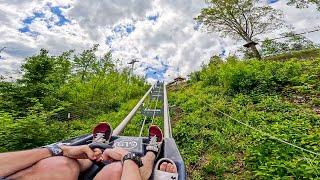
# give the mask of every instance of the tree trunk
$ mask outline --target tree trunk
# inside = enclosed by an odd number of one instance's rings
[[[261,60],[262,59],[260,54],[258,50],[257,49],[255,44],[251,44],[250,47],[253,52],[255,57],[259,60]]]

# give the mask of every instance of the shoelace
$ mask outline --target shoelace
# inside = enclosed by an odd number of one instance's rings
[[[149,142],[147,146],[147,150],[159,151],[157,150],[159,150],[158,141],[157,143],[157,138],[158,137],[155,136],[151,137]]]
[[[100,143],[105,143],[106,141],[105,137],[105,133],[97,133],[95,139],[94,137],[93,142]]]
[[[157,145],[157,139],[156,135],[152,137],[151,138],[149,144],[153,145]]]

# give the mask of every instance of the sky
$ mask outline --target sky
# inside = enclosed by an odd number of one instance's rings
[[[200,69],[202,64],[206,64],[212,55],[219,55],[223,57],[235,53],[238,48],[242,46],[245,42],[228,38],[222,38],[216,33],[206,33],[198,23],[193,20],[206,5],[203,0],[51,0],[0,0],[0,48],[7,47],[0,53],[0,75],[11,76],[18,79],[19,68],[26,58],[35,54],[42,48],[48,49],[51,55],[56,55],[73,48],[77,53],[89,48],[96,44],[100,44],[97,55],[101,56],[108,51],[112,51],[114,58],[120,59],[119,68],[129,67],[127,63],[134,59],[141,61],[135,65],[134,74],[145,77],[150,81],[159,80],[171,81],[174,77],[181,76],[186,77],[189,73]],[[296,33],[320,27],[320,13],[313,5],[307,9],[298,9],[286,5],[286,0],[266,0],[265,2],[275,8],[283,11],[285,21]],[[320,44],[320,33],[307,34],[309,38]],[[266,35],[264,37],[278,37],[280,33],[286,31],[282,29]]]

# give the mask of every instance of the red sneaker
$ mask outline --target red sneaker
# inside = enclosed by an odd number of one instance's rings
[[[157,142],[161,143],[163,139],[163,135],[161,130],[158,126],[154,125],[151,125],[149,128],[149,137],[150,139],[155,136],[157,137]]]
[[[151,125],[149,129],[149,142],[146,147],[146,150],[155,153],[156,157],[156,159],[159,155],[163,139],[163,135],[161,130],[158,126],[154,125]]]
[[[107,143],[110,139],[112,135],[112,128],[109,123],[103,122],[102,122],[98,124],[97,125],[93,130],[93,142],[96,143]]]

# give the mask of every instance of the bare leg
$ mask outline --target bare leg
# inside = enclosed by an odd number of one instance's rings
[[[106,166],[98,173],[94,179],[95,180],[103,180],[107,177],[111,179],[121,180],[122,169],[122,165],[121,162],[116,162]],[[141,176],[143,180],[148,180],[152,174],[154,162],[156,157],[154,153],[152,152],[147,152],[145,156],[143,157],[142,158],[143,166],[139,169],[140,171]]]
[[[94,180],[105,180],[105,179],[120,180],[121,178],[122,170],[122,166],[121,162],[114,162],[104,167],[94,178]]]
[[[152,173],[153,169],[154,162],[156,157],[154,153],[149,151],[148,151],[144,157],[142,157],[143,166],[140,169],[140,173],[143,180],[148,180],[150,177]]]
[[[90,168],[93,164],[91,160],[87,159],[77,159],[78,165],[79,163],[80,171],[81,172],[82,172]]]
[[[81,170],[87,167],[90,167],[88,161],[82,160],[79,162],[76,160],[65,157],[53,157],[45,159],[44,159],[40,161],[31,167],[21,171],[7,178],[10,179],[31,179],[35,180],[46,179],[48,180],[53,179],[71,179],[69,180],[77,179]]]

